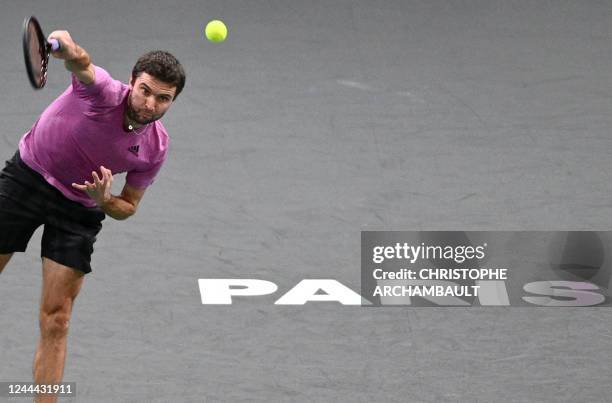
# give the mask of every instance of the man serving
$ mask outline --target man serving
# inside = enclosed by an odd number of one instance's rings
[[[185,70],[174,56],[164,51],[152,51],[141,56],[133,67],[129,86],[114,79],[104,69],[93,64],[87,52],[75,43],[67,31],[55,31],[48,36],[58,40],[62,47],[51,55],[64,60],[65,66],[72,74],[72,84],[47,107],[32,127],[20,140],[18,150],[0,173],[0,273],[15,252],[23,252],[36,228],[44,224],[41,249],[43,282],[39,319],[40,336],[33,364],[34,381],[38,384],[60,383],[63,376],[69,322],[73,305],[87,273],[91,272],[90,262],[94,243],[106,215],[118,220],[124,220],[135,213],[147,187],[152,184],[166,158],[169,138],[160,120],[185,86]],[[126,181],[120,195],[111,195],[113,173],[127,172]],[[56,401],[54,396],[39,396],[37,401]]]

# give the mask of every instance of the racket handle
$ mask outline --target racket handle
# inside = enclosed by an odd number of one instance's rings
[[[60,44],[58,40],[53,38],[49,40],[49,44],[51,45],[51,49],[52,51],[56,51],[60,49]]]

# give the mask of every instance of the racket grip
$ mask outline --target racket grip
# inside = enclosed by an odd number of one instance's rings
[[[60,49],[60,44],[58,40],[53,38],[49,40],[49,44],[51,45],[51,49],[52,51],[56,51]]]

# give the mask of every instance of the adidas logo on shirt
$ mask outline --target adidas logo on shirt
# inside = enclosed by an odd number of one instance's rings
[[[129,151],[135,155],[137,156],[138,154],[139,149],[139,145],[129,146],[128,151]]]

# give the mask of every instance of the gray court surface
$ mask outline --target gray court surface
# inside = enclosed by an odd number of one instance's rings
[[[357,292],[360,286],[360,230],[610,230],[612,226],[612,158],[612,3],[604,1],[183,1],[3,0],[0,9],[0,78],[2,82],[0,158],[8,159],[45,106],[67,87],[70,75],[54,59],[46,89],[36,93],[30,89],[23,66],[20,36],[23,17],[35,13],[47,31],[65,29],[113,76],[126,82],[135,59],[150,48],[171,50],[184,64],[188,73],[188,86],[163,119],[172,139],[169,159],[134,217],[122,222],[107,218],[93,257],[93,269],[77,299],[70,332],[64,381],[77,382],[78,402],[605,402],[611,400],[612,310],[601,308],[364,308],[329,302],[310,302],[303,306],[276,306],[273,302],[304,278],[334,278]],[[16,255],[0,276],[0,381],[29,381],[36,340],[41,280],[39,229],[25,254]],[[256,278],[275,282],[280,289],[271,296],[236,298],[232,306],[201,305],[198,278]],[[201,37],[205,22],[218,17],[228,23],[229,37],[223,44],[211,44]],[[123,175],[117,175],[115,192],[123,185]]]

